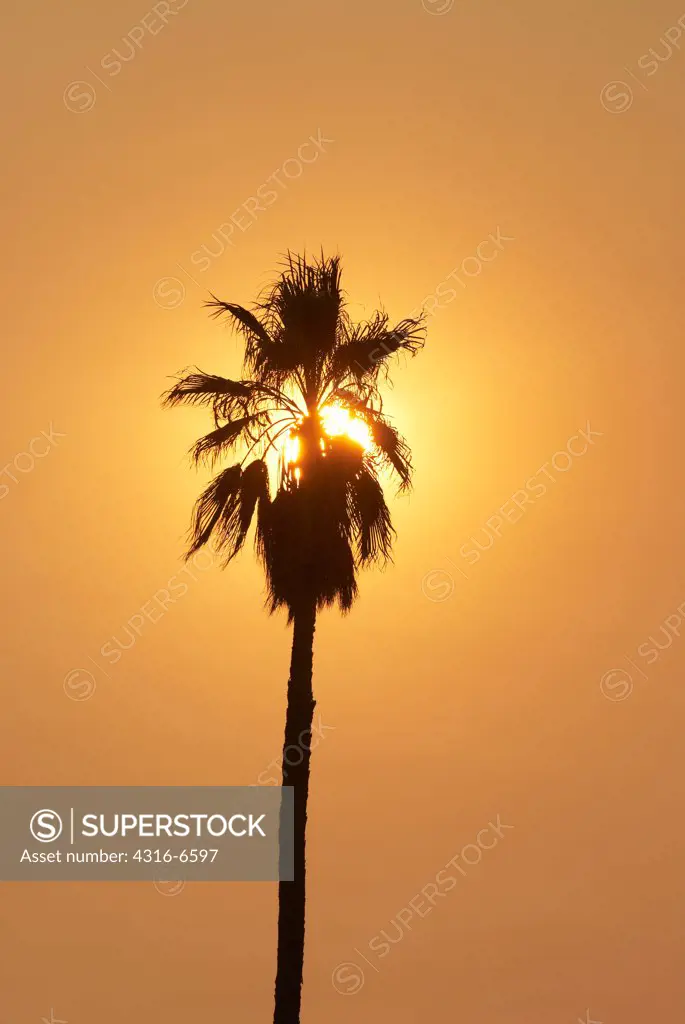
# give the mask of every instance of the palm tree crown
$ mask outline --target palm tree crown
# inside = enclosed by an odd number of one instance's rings
[[[211,297],[212,316],[226,316],[245,338],[243,379],[233,380],[198,370],[182,372],[162,398],[167,407],[187,402],[211,408],[215,429],[198,440],[191,450],[194,461],[212,466],[226,455],[245,452],[242,460],[218,473],[197,500],[190,529],[188,558],[212,538],[226,564],[242,549],[252,521],[256,520],[256,549],[265,570],[270,611],[285,605],[292,619],[297,609],[312,601],[317,608],[337,602],[344,612],[350,608],[357,592],[356,571],[366,564],[389,559],[394,532],[378,474],[385,467],[396,475],[401,490],[410,487],[412,455],[405,441],[383,413],[379,384],[387,378],[389,358],[402,351],[414,354],[424,343],[423,318],[405,319],[392,328],[385,312],[376,312],[370,320],[354,325],[346,312],[339,257],[312,259],[288,254],[278,279],[252,310]],[[351,418],[367,434],[368,444],[330,428],[330,410]]]

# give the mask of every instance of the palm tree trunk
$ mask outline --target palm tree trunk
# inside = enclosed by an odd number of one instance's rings
[[[305,841],[310,764],[311,730],[315,703],[312,688],[313,646],[316,614],[316,603],[308,602],[295,610],[283,756],[283,785],[294,787],[294,881],[279,882],[278,945],[274,1024],[299,1024],[304,953],[305,917]]]

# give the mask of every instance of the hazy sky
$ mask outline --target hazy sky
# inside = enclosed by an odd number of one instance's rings
[[[289,649],[284,619],[263,614],[263,581],[248,551],[227,573],[197,570],[129,649],[127,623],[179,574],[183,533],[205,477],[190,470],[183,453],[208,422],[199,412],[161,412],[156,401],[170,374],[191,363],[227,376],[238,372],[238,344],[201,308],[208,291],[249,304],[287,248],[342,252],[352,315],[364,318],[381,302],[398,319],[428,300],[431,310],[427,349],[398,370],[388,406],[415,449],[415,492],[391,505],[399,534],[394,568],[362,578],[362,596],[349,618],[324,613],[317,631],[314,682],[324,734],[314,754],[309,828],[310,888],[303,1021],[541,1024],[676,1022],[685,1008],[682,974],[684,640],[685,550],[683,543],[682,129],[685,36],[672,3],[415,0],[228,4],[211,1],[76,3],[13,5],[5,11],[2,280],[5,286],[0,498],[4,597],[2,779],[6,784],[250,784],[280,755]],[[3,885],[2,1020],[32,1023],[51,1016],[71,1024],[270,1020],[275,960],[276,887],[268,884],[189,885],[172,898],[145,884]],[[509,828],[462,873],[429,912],[414,897],[498,816]],[[398,939],[382,958],[382,931]]]

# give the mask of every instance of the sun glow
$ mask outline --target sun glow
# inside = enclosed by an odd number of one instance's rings
[[[369,451],[373,446],[373,440],[369,426],[360,418],[351,414],[350,410],[338,403],[333,403],[324,407],[320,410],[320,416],[325,433],[330,437],[345,435],[360,445],[365,451]]]
[[[299,459],[301,447],[300,438],[295,434],[289,432],[283,445],[283,457],[286,465],[290,465],[296,463]]]
[[[345,436],[359,445],[366,453],[374,447],[373,437],[369,427],[361,418],[354,415],[348,408],[336,402],[327,405],[319,410],[321,426],[325,435],[330,438]],[[283,467],[294,467],[294,479],[299,482],[302,470],[298,464],[302,456],[303,446],[299,431],[306,416],[298,419],[285,436],[279,446]],[[326,444],[324,437],[319,437],[320,450],[325,454]]]

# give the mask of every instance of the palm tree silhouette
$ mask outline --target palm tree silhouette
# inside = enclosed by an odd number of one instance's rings
[[[226,316],[246,342],[242,380],[233,380],[199,371],[183,371],[162,398],[166,407],[186,403],[210,407],[216,427],[191,448],[193,460],[214,465],[219,458],[239,450],[245,457],[217,474],[196,502],[189,537],[188,558],[211,539],[227,565],[242,548],[252,522],[256,521],[255,548],[265,572],[268,610],[286,608],[293,635],[284,741],[283,785],[294,787],[294,881],[279,882],[278,945],[274,1024],[297,1024],[300,1018],[305,926],[305,840],[314,700],[312,686],[313,644],[317,611],[336,602],[343,613],[349,610],[357,594],[357,569],[389,560],[394,532],[378,474],[385,468],[397,475],[401,491],[411,486],[410,448],[383,413],[379,384],[388,379],[388,359],[401,351],[413,354],[425,343],[423,317],[405,319],[392,328],[386,312],[376,312],[370,320],[354,325],[346,311],[339,257],[311,259],[288,253],[278,279],[251,311],[211,296],[212,316]],[[294,748],[302,752],[299,764],[288,762],[287,751]]]

